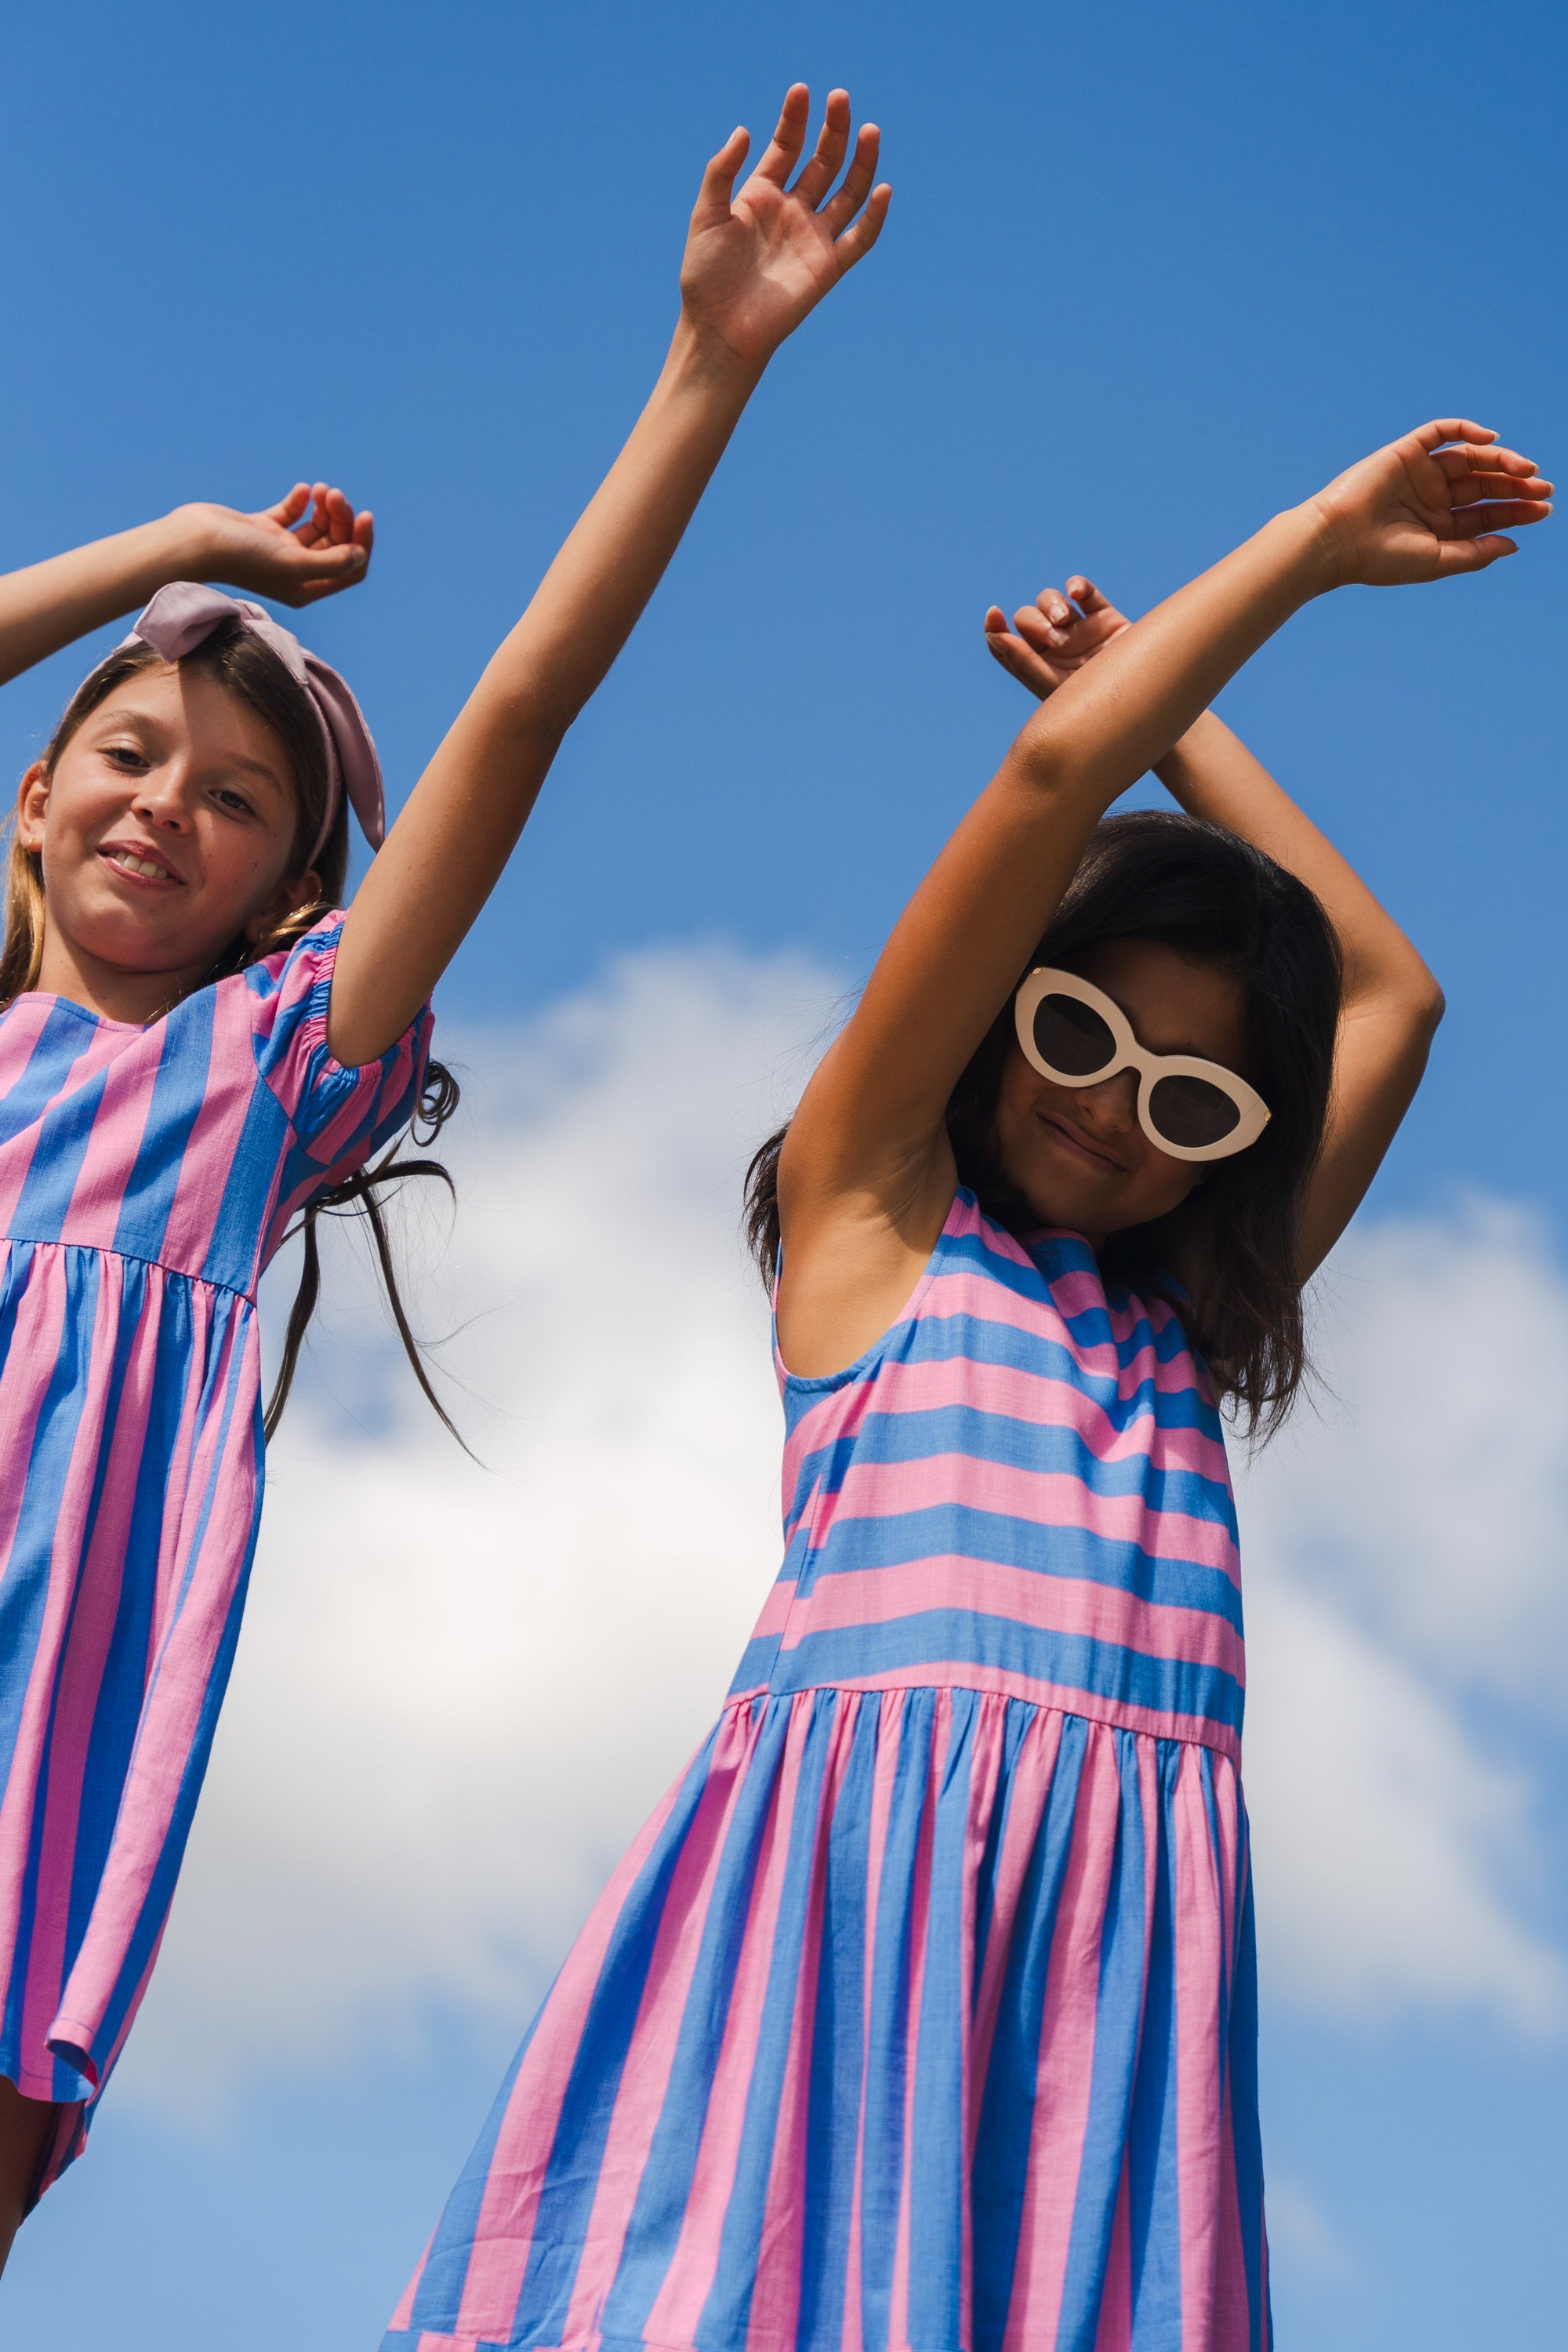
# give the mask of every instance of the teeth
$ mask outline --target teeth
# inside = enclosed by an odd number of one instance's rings
[[[131,872],[152,878],[168,879],[173,877],[169,871],[153,861],[122,852],[112,852],[111,856],[116,863]]]

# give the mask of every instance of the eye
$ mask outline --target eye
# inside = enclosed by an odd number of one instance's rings
[[[146,756],[138,747],[129,744],[112,744],[102,747],[102,755],[110,765],[121,773],[142,773],[148,770],[150,763]]]
[[[250,817],[256,814],[254,804],[245,794],[232,787],[218,787],[214,789],[212,797],[216,805],[231,815]]]

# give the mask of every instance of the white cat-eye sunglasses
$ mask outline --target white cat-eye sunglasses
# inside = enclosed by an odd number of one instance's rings
[[[1030,973],[1016,993],[1015,1014],[1018,1042],[1030,1065],[1044,1076],[1071,1089],[1095,1085],[1129,1067],[1138,1072],[1137,1115],[1144,1134],[1162,1152],[1184,1160],[1207,1161],[1236,1154],[1256,1140],[1271,1117],[1268,1107],[1247,1082],[1220,1064],[1184,1055],[1161,1055],[1141,1047],[1121,1006],[1093,984],[1070,971],[1042,967]]]

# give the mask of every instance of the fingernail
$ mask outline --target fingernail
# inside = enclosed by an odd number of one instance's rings
[[[1058,605],[1049,608],[1048,617],[1051,622],[1059,625],[1065,624],[1068,617],[1066,606]]]

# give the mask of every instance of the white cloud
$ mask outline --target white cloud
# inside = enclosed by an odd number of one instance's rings
[[[1333,1260],[1318,1298],[1317,1344],[1327,1379],[1320,1416],[1306,1413],[1265,1457],[1254,1505],[1257,1535],[1288,1550],[1322,1590],[1333,1591],[1447,1679],[1560,1706],[1568,1633],[1568,1290],[1540,1219],[1493,1201],[1468,1200],[1450,1214],[1367,1223],[1354,1228]]]
[[[776,1562],[779,1419],[761,1292],[737,1244],[740,1172],[752,1145],[793,1096],[830,1015],[826,979],[803,961],[685,950],[640,957],[527,1028],[464,1037],[468,1102],[450,1151],[462,1199],[449,1250],[441,1216],[410,1225],[423,1328],[452,1328],[458,1419],[489,1468],[465,1462],[413,1391],[366,1286],[334,1251],[316,1371],[284,1423],[239,1662],[164,1953],[121,2074],[122,2091],[195,2116],[226,2084],[405,2036],[432,2000],[521,2026],[543,1979],[625,1841],[708,1727]],[[1477,1308],[1541,1277],[1531,1235],[1482,1217],[1455,1229],[1375,1226],[1353,1259],[1370,1353],[1341,1360],[1342,1414],[1266,1462],[1251,1490],[1255,1709],[1249,1736],[1265,1937],[1282,1983],[1320,2004],[1479,2000],[1538,2021],[1557,2000],[1558,1965],[1500,1892],[1489,1848],[1527,1837],[1523,1793],[1481,1757],[1410,1629],[1426,1500],[1420,1484],[1445,1388],[1426,1381],[1424,1271],[1431,1256]],[[1532,1559],[1552,1556],[1554,1427],[1525,1444],[1504,1394],[1492,1399],[1513,1451],[1472,1444],[1467,1475],[1474,1524],[1506,1523],[1513,1487],[1537,1497]],[[1370,1436],[1362,1387],[1382,1360],[1404,1362],[1419,1398],[1415,1433],[1380,1394]],[[1447,1655],[1491,1591],[1444,1570]],[[1382,1598],[1358,1617],[1338,1580],[1351,1555]],[[1537,1570],[1508,1585],[1518,1626],[1541,1623]],[[1499,1348],[1498,1380],[1535,1381],[1541,1368]],[[1347,1500],[1334,1512],[1318,1492],[1325,1459]],[[1356,1498],[1373,1486],[1389,1464],[1374,1528]]]

